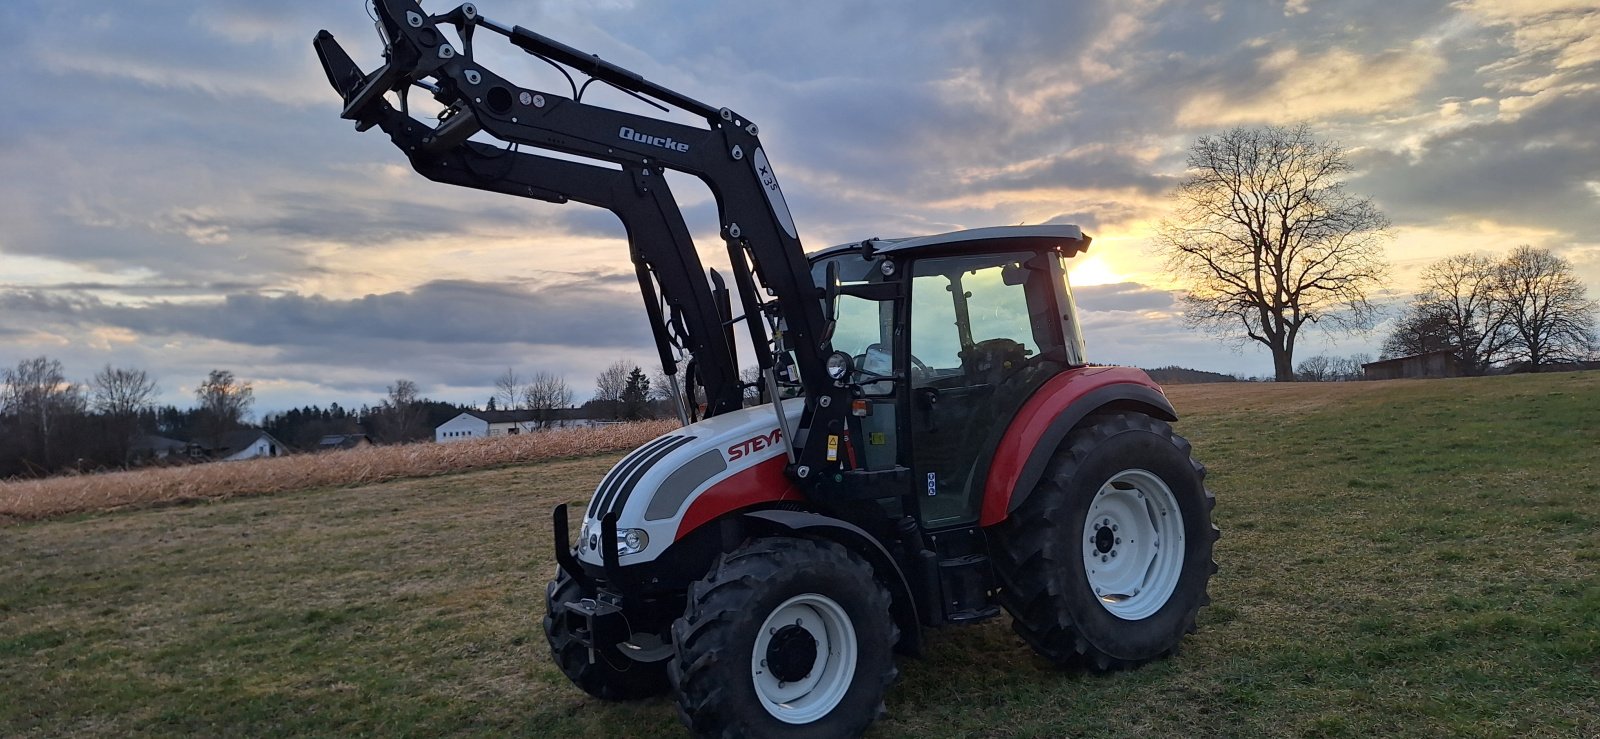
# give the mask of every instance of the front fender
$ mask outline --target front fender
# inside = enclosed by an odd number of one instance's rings
[[[1049,461],[1067,434],[1085,418],[1093,414],[1115,411],[1138,411],[1169,422],[1177,420],[1177,415],[1159,386],[1140,369],[1126,367],[1094,367],[1066,371],[1049,380],[1025,402],[1010,422],[989,463],[979,524],[985,527],[1000,523],[1022,504],[1042,476]]]
[[[922,654],[921,624],[909,585],[895,559],[879,541],[866,531],[846,521],[806,511],[768,509],[746,512],[739,517],[746,527],[759,533],[819,537],[828,539],[847,547],[867,560],[891,592],[891,614],[900,630],[901,638],[896,650],[915,657]]]

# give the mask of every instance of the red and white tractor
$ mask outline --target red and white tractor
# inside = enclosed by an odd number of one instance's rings
[[[344,118],[385,132],[421,175],[441,182],[553,202],[576,201],[609,209],[622,219],[658,352],[675,388],[683,359],[682,427],[629,453],[602,479],[574,532],[565,505],[552,513],[558,571],[547,587],[544,626],[555,661],[576,686],[602,699],[633,699],[671,692],[689,729],[711,736],[846,736],[860,734],[883,710],[883,694],[897,674],[894,654],[919,654],[924,627],[980,622],[1007,612],[1021,638],[1049,661],[1104,670],[1131,667],[1172,654],[1206,603],[1216,531],[1202,467],[1169,425],[1178,418],[1159,387],[1138,369],[1089,366],[1067,276],[1068,261],[1088,248],[1091,238],[1066,225],[995,227],[904,239],[868,239],[806,254],[754,124],[522,27],[491,22],[469,4],[432,16],[412,0],[374,0],[385,63],[364,73],[325,31],[314,41],[330,82],[345,99]],[[667,169],[700,177],[715,196],[732,279],[704,269],[664,175]],[[498,33],[529,54],[590,79],[567,93],[517,86],[474,61],[474,32]],[[696,126],[592,105],[581,98],[594,80],[701,122]],[[737,359],[741,345],[761,368],[760,403],[747,407]],[[435,123],[413,118],[406,99],[418,88],[444,108]]]

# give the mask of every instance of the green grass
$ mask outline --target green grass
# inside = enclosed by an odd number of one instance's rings
[[[1311,386],[1180,387],[1172,393],[1220,500],[1214,516],[1223,528],[1211,606],[1178,657],[1131,672],[1106,675],[1055,671],[1030,654],[1001,618],[976,627],[933,631],[927,658],[905,661],[875,736],[1250,735],[1600,735],[1600,373]],[[581,502],[615,456],[346,489],[84,516],[0,528],[0,735],[502,734],[624,736],[682,735],[669,701],[604,705],[569,686],[549,662],[537,621],[551,564],[548,510],[557,501]]]

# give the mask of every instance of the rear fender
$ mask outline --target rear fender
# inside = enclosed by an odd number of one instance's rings
[[[1073,369],[1052,378],[1026,401],[1010,422],[990,462],[987,472],[979,525],[986,527],[1002,522],[1024,502],[1042,476],[1052,456],[1070,431],[1090,415],[1119,411],[1140,412],[1165,421],[1177,421],[1177,415],[1159,386],[1141,370],[1124,367]]]

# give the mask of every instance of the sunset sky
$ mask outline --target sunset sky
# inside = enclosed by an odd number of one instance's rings
[[[1350,150],[1352,190],[1372,196],[1392,221],[1392,283],[1380,299],[1397,307],[1427,263],[1461,250],[1503,254],[1521,243],[1550,248],[1572,261],[1596,298],[1600,293],[1600,11],[1594,3],[1545,0],[1430,2],[1289,0],[1016,2],[527,2],[480,0],[479,11],[496,21],[522,24],[757,122],[808,250],[846,241],[1025,223],[1075,223],[1096,239],[1072,273],[1093,361],[1271,375],[1269,355],[1182,328],[1174,287],[1149,244],[1194,138],[1232,126],[1304,121]],[[654,362],[619,223],[606,211],[525,201],[431,183],[414,174],[380,132],[354,133],[318,66],[309,41],[320,27],[331,30],[364,68],[377,66],[380,48],[361,0],[104,2],[11,0],[0,7],[14,61],[0,91],[0,367],[41,353],[63,361],[72,379],[85,380],[104,363],[148,369],[160,382],[163,401],[185,406],[210,368],[230,369],[256,386],[258,414],[305,403],[375,403],[395,378],[412,378],[432,398],[481,403],[505,367],[562,373],[583,400],[599,370],[620,356]],[[508,78],[565,95],[566,83],[548,67],[483,34],[479,59]],[[721,249],[708,191],[681,177],[673,183],[709,265]],[[1307,336],[1296,355],[1377,353],[1384,327],[1366,337]],[[636,111],[643,108],[614,90],[592,86],[585,101]]]

